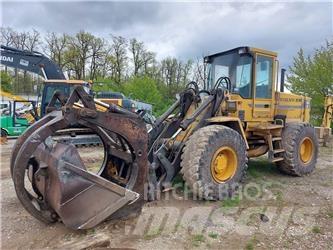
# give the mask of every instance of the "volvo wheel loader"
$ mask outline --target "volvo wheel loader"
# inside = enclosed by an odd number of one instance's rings
[[[283,92],[283,83],[281,87],[281,91],[277,91],[278,63],[276,53],[250,47],[240,47],[231,50],[205,57],[208,78],[206,88],[201,91],[195,82],[189,83],[186,89],[179,94],[174,104],[149,127],[145,123],[141,114],[136,114],[115,105],[95,101],[79,85],[66,101],[59,92],[54,95],[47,109],[48,114],[29,128],[17,141],[14,147],[11,160],[12,176],[18,198],[27,211],[38,219],[47,223],[61,221],[68,227],[76,229],[85,229],[93,227],[107,218],[112,214],[122,216],[132,211],[138,211],[145,200],[156,199],[159,190],[168,190],[174,177],[180,172],[194,195],[209,200],[219,200],[230,196],[244,178],[247,168],[248,158],[260,156],[267,153],[268,157],[282,172],[295,176],[302,176],[310,173],[314,170],[317,159],[318,147],[314,129],[309,123],[310,98]],[[101,138],[105,151],[103,163],[98,172],[93,173],[88,170],[75,147],[68,143],[57,142],[54,138],[56,131],[78,125],[89,128]],[[64,104],[60,109],[54,106],[57,100]]]

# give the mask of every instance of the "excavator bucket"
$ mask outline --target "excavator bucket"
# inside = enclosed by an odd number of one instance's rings
[[[107,111],[102,112],[97,110],[93,99],[79,86],[75,90],[61,110],[49,109],[50,113],[42,119],[31,126],[17,141],[12,153],[11,166],[12,176],[17,195],[22,204],[34,217],[45,222],[61,221],[67,226],[74,229],[86,229],[94,227],[115,212],[125,210],[130,212],[142,205],[143,199],[144,185],[147,179],[148,165],[147,155],[148,137],[145,124],[141,117],[115,106],[109,106]],[[71,144],[57,141],[56,131],[78,125],[87,127],[100,137],[104,145],[105,155],[103,163],[97,175],[88,171],[76,147]],[[74,104],[81,101],[80,107]],[[54,96],[59,99],[59,94]]]

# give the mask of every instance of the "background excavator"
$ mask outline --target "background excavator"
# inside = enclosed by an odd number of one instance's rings
[[[53,95],[57,92],[61,93],[64,101],[70,96],[76,86],[82,86],[88,94],[92,94],[91,83],[83,80],[67,80],[64,74],[57,64],[41,53],[34,51],[29,51],[21,50],[6,46],[1,45],[1,51],[0,63],[5,66],[19,69],[37,74],[45,79],[38,95],[38,99],[33,101],[28,101],[20,97],[20,102],[29,102],[34,103],[34,106],[40,104],[38,111],[34,108],[35,113],[33,117],[37,120],[46,114],[46,108],[49,104]],[[61,140],[69,140],[77,145],[93,145],[100,144],[99,138],[91,134],[89,130],[78,128],[72,128],[71,131],[61,131],[62,135],[69,134],[71,136],[63,136]],[[32,123],[23,123],[19,120],[15,119],[15,112],[12,112],[14,115],[1,120],[1,136],[4,137],[12,135],[15,136],[19,135]],[[146,112],[151,113],[152,108],[151,105],[138,102],[123,97],[121,98],[107,98],[101,95],[98,99],[106,103],[115,103],[128,109],[135,111],[139,108]],[[60,107],[65,103],[61,103],[57,100],[53,105]],[[2,92],[8,96],[9,93]],[[14,109],[14,104],[10,106]],[[2,138],[2,142],[7,139]],[[16,131],[15,134],[11,132]],[[145,105],[143,108],[140,106]]]
[[[69,97],[75,86],[80,85],[84,87],[88,91],[90,91],[90,85],[88,82],[79,80],[67,80],[64,74],[57,64],[41,53],[34,51],[29,51],[17,49],[10,47],[1,45],[1,51],[0,63],[5,66],[15,68],[34,73],[41,76],[45,79],[44,84],[43,82],[42,92],[37,94],[41,97],[41,107],[39,116],[42,117],[45,115],[45,109],[48,104],[54,93],[58,90],[63,93],[64,96]],[[36,100],[37,102],[40,100]]]
[[[277,53],[250,47],[240,47],[205,57],[207,72],[207,89],[201,90],[195,82],[189,83],[186,89],[179,94],[175,103],[148,128],[142,116],[111,103],[107,104],[93,99],[81,86],[77,86],[66,101],[59,92],[54,94],[46,110],[48,114],[30,127],[26,131],[17,141],[13,149],[11,161],[11,172],[17,196],[27,211],[38,219],[47,223],[61,221],[67,226],[74,229],[85,229],[94,227],[111,215],[123,216],[131,212],[140,210],[144,201],[158,199],[161,190],[168,190],[174,178],[180,171],[193,196],[208,200],[222,200],[233,195],[245,177],[248,159],[266,154],[270,162],[274,163],[281,172],[294,176],[309,175],[315,168],[318,152],[318,143],[314,128],[309,124],[310,114],[310,98],[303,96],[283,92],[284,82],[278,92]],[[105,153],[99,170],[93,173],[87,169],[77,150],[72,144],[54,140],[57,131],[77,124],[90,129],[101,138]],[[55,106],[56,101],[64,103],[60,109]]]

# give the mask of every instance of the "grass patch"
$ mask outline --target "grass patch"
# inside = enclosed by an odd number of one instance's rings
[[[261,160],[249,161],[249,166],[247,172],[251,178],[257,179],[261,178],[265,175],[273,174],[277,173],[277,171],[276,167],[267,160],[263,160],[265,159]]]
[[[203,242],[205,242],[205,238],[204,235],[200,234],[195,234],[197,235],[193,235],[192,238],[192,243],[194,246],[198,246]]]
[[[278,190],[278,192],[277,190],[275,194],[276,196],[276,200],[280,202],[283,200],[283,195],[282,191]]]
[[[321,233],[321,229],[317,226],[315,226],[312,228],[312,232],[317,234]]]
[[[211,232],[207,235],[211,238],[216,239],[218,238],[218,234],[216,233]]]
[[[245,245],[245,249],[248,250],[252,250],[254,249],[254,245],[258,243],[260,241],[258,240],[257,240],[255,236]]]
[[[145,234],[143,238],[146,240],[150,240],[160,235],[162,231],[163,230],[159,229],[158,230],[151,232],[153,233],[148,233],[148,232]]]
[[[246,250],[253,250],[254,248],[253,242],[248,242],[245,247]]]
[[[90,229],[86,230],[86,235],[89,235],[97,233],[96,232],[95,228]]]
[[[221,207],[224,208],[235,207],[239,205],[240,201],[239,196],[234,196],[236,197],[229,198],[225,200],[221,201]]]
[[[333,211],[329,211],[331,212],[328,212],[328,217],[332,219],[333,219]]]

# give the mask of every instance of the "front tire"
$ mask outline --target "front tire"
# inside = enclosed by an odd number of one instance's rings
[[[283,161],[277,162],[277,166],[281,172],[294,176],[303,176],[310,173],[314,171],[317,160],[318,152],[318,143],[314,127],[307,123],[293,123],[285,125],[287,127],[283,130],[282,137],[282,144],[284,151],[285,149]]]
[[[208,200],[221,200],[232,196],[233,192],[237,189],[239,184],[244,178],[247,167],[247,154],[245,141],[237,131],[221,125],[211,125],[199,129],[188,140],[183,150],[181,166],[181,172],[186,183],[191,189],[194,196]]]

